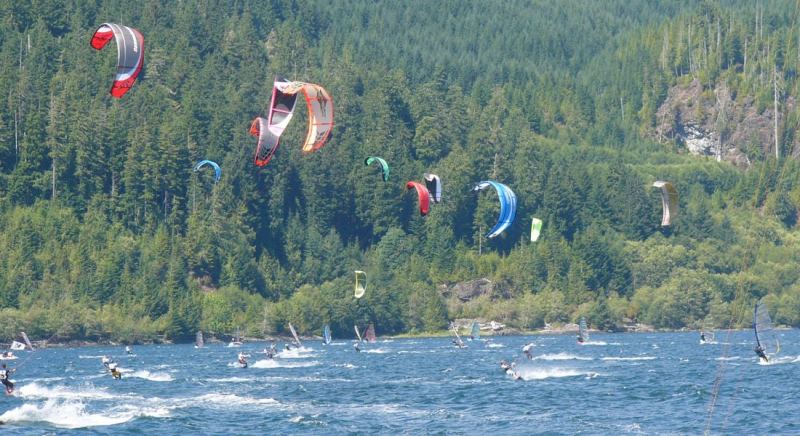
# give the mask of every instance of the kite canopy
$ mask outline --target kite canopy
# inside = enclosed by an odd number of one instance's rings
[[[91,46],[97,50],[102,50],[113,37],[116,42],[118,55],[115,80],[109,93],[114,97],[119,99],[128,92],[135,82],[143,66],[144,52],[144,40],[142,35],[138,30],[122,25],[111,23],[103,23],[95,32],[90,42]]]
[[[543,222],[539,219],[534,217],[532,218],[531,229],[531,234],[530,238],[531,242],[535,242],[540,237]]]
[[[652,186],[661,189],[663,214],[662,219],[661,226],[670,226],[673,220],[677,217],[678,209],[678,194],[676,189],[672,183],[665,181],[655,181]]]
[[[221,175],[221,170],[220,166],[216,163],[212,161],[208,160],[200,160],[194,167],[195,172],[200,170],[204,165],[208,165],[214,168],[215,174],[215,183],[219,182]]]
[[[427,189],[431,195],[431,198],[435,203],[439,203],[441,201],[442,191],[441,181],[439,176],[435,174],[424,173],[424,177]]]
[[[370,166],[372,163],[377,162],[380,164],[382,171],[382,176],[384,182],[388,181],[390,170],[389,166],[385,160],[379,157],[375,156],[370,156],[364,160],[366,166]]]
[[[422,217],[428,214],[430,205],[430,194],[427,188],[423,185],[417,182],[411,181],[406,183],[406,188],[409,189],[415,188],[418,195],[419,212]]]
[[[500,213],[498,221],[492,230],[485,236],[488,238],[493,238],[497,236],[507,229],[513,223],[516,214],[517,202],[516,196],[512,190],[507,186],[501,183],[494,181],[480,181],[473,189],[473,191],[480,191],[490,186],[494,187],[498,195],[500,203]]]
[[[260,167],[267,164],[278,148],[280,137],[292,118],[296,103],[298,91],[303,93],[308,109],[308,129],[306,138],[302,148],[303,153],[309,153],[322,147],[330,135],[333,125],[333,102],[326,90],[319,85],[302,82],[291,82],[277,75],[274,82],[268,118],[266,121],[257,117],[250,129],[251,134],[259,137],[255,158],[255,164]]]
[[[366,284],[367,278],[365,271],[355,270],[355,286],[354,297],[358,299],[364,296],[366,288]]]

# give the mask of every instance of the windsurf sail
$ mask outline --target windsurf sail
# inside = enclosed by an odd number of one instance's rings
[[[331,331],[329,325],[325,324],[323,331],[323,343],[327,345],[331,343],[332,342]]]
[[[199,348],[200,348],[204,347],[204,340],[202,331],[198,331],[196,335],[196,347]]]
[[[357,325],[355,325],[354,328],[356,334],[359,342],[362,342],[363,340],[362,335],[361,335]]]
[[[711,317],[707,317],[701,330],[701,343],[711,343],[715,342],[715,334],[713,325],[713,321]]]
[[[471,330],[470,335],[473,340],[476,340],[480,339],[480,325],[477,321],[473,321],[473,322],[471,326]]]
[[[288,325],[294,339],[296,347],[297,346],[298,347],[302,346],[302,344],[295,330],[295,329],[291,323],[288,324]]]
[[[365,337],[366,341],[372,343],[376,342],[376,338],[374,324],[370,323],[365,333]]]
[[[762,298],[756,305],[754,311],[754,317],[753,326],[756,339],[758,346],[762,348],[767,356],[773,356],[779,353],[780,349],[780,344],[774,333],[771,320],[766,306]]]
[[[16,351],[20,351],[25,349],[25,344],[17,341],[13,341],[10,347],[10,349]]]
[[[584,342],[588,341],[589,337],[589,334],[587,325],[585,317],[582,317],[579,323],[579,340],[580,342]]]
[[[455,336],[455,343],[458,347],[462,348],[466,346],[465,345],[463,341],[457,331],[456,327],[454,326],[453,325],[452,330]]]
[[[32,351],[34,351],[34,349],[26,333],[24,331],[20,333],[24,341],[28,348]]]

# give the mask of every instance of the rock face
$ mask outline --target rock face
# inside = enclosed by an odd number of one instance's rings
[[[657,121],[655,136],[662,142],[673,140],[693,154],[713,157],[720,161],[725,160],[741,167],[748,167],[755,152],[764,155],[774,154],[774,120],[773,105],[769,104],[759,113],[757,105],[752,96],[733,96],[725,84],[719,84],[713,89],[704,88],[696,78],[687,85],[677,85],[670,89],[667,97],[656,113]],[[779,133],[783,122],[784,114],[794,112],[795,102],[791,96],[780,102],[778,117]],[[800,150],[791,143],[789,150]]]
[[[480,278],[455,284],[451,286],[442,285],[441,293],[446,296],[449,295],[454,295],[463,302],[467,302],[476,297],[487,294],[491,294],[493,290],[493,284],[488,278]]]

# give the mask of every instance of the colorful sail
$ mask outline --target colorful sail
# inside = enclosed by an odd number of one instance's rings
[[[515,218],[517,206],[517,198],[513,191],[507,186],[501,183],[494,181],[480,181],[472,190],[476,192],[483,190],[490,186],[495,188],[500,202],[500,212],[498,220],[495,225],[486,236],[488,238],[493,238],[499,235],[509,227],[513,222]]]
[[[579,326],[579,342],[584,342],[588,341],[589,337],[589,333],[586,320],[584,316],[580,319]]]
[[[368,327],[364,337],[366,341],[372,343],[376,342],[376,337],[374,325],[371,322]]]
[[[200,348],[204,347],[204,339],[202,331],[198,331],[196,334],[196,345],[195,343],[196,348]]]
[[[780,344],[774,333],[772,323],[766,306],[762,298],[756,305],[754,311],[754,319],[753,324],[757,345],[763,349],[764,353],[768,356],[773,356],[779,353],[780,349]]]
[[[543,222],[539,219],[534,217],[531,223],[531,230],[530,241],[533,242],[537,241],[540,236]]]
[[[433,202],[437,204],[441,202],[442,194],[442,189],[441,180],[439,176],[435,174],[425,173],[423,176],[425,181],[426,187],[430,193],[430,197]]]
[[[291,323],[288,324],[288,325],[294,339],[295,343],[295,345],[299,347],[303,345],[302,344],[295,330],[295,329]]]
[[[103,23],[93,34],[90,44],[95,50],[101,50],[114,38],[117,45],[117,58],[116,75],[110,93],[114,98],[120,98],[127,93],[134,84],[143,66],[144,54],[144,38],[138,30],[122,25],[111,23]]]
[[[418,206],[420,215],[424,216],[428,214],[430,209],[430,194],[427,188],[423,185],[417,182],[410,181],[405,184],[408,191],[413,188],[416,190],[418,197]]]
[[[34,351],[34,348],[26,333],[23,331],[22,330],[21,335],[25,343],[30,351]]]
[[[331,331],[329,325],[325,324],[323,331],[323,343],[326,345],[330,344],[332,341]]]
[[[471,328],[470,335],[471,339],[476,340],[480,339],[480,325],[477,321],[473,321]]]
[[[678,215],[678,192],[672,183],[665,181],[655,181],[652,186],[661,189],[662,203],[662,219],[661,226],[670,226]]]
[[[389,176],[390,172],[390,168],[387,162],[383,159],[379,157],[375,156],[370,156],[364,160],[366,166],[370,166],[373,162],[378,162],[381,168],[383,181],[387,183]]]
[[[221,169],[219,165],[215,162],[208,160],[200,160],[194,167],[195,172],[199,171],[203,166],[208,165],[214,169],[215,173],[215,183],[218,183],[221,177]]]
[[[364,296],[366,288],[367,282],[367,277],[365,271],[355,270],[355,282],[354,297],[358,299]]]

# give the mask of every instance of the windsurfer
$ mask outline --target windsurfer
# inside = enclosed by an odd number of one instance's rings
[[[701,332],[700,337],[700,341],[703,343],[707,342],[706,341],[705,333],[703,332]]]
[[[754,350],[755,352],[762,361],[766,363],[770,361],[769,360],[766,354],[764,349],[761,345],[757,345]]]
[[[356,352],[360,352],[361,351],[359,347],[359,343],[354,343],[353,345]]]

